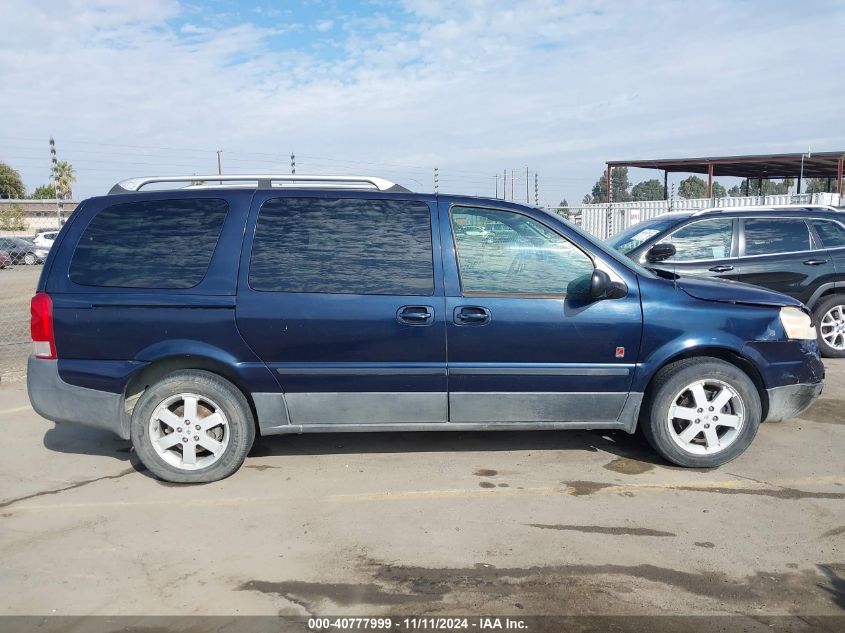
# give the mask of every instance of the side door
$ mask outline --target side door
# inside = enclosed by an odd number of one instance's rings
[[[676,254],[672,258],[656,263],[642,262],[646,266],[682,275],[696,275],[728,279],[737,279],[739,273],[737,261],[737,221],[729,217],[712,217],[689,222],[658,241],[662,243],[672,243],[676,249]]]
[[[815,218],[810,221],[816,236],[824,250],[824,257],[829,258],[833,264],[834,272],[833,276],[826,279],[814,292],[808,305],[812,308],[814,303],[822,293],[835,287],[840,288],[845,287],[845,225],[837,220],[822,218]]]
[[[762,286],[790,295],[805,303],[809,301],[815,290],[827,278],[832,279],[835,271],[832,258],[821,249],[804,218],[788,217],[754,217],[742,218],[740,230],[740,273],[737,279],[743,282]]]
[[[366,196],[356,192],[333,193],[258,192],[255,197],[242,256],[237,305],[237,324],[245,340],[273,372],[280,385],[291,425],[430,423],[447,422],[445,320],[439,239],[433,239],[437,226],[436,205],[420,197]]]
[[[628,398],[641,337],[642,317],[636,276],[625,268],[627,279],[608,267],[608,273],[627,284],[627,295],[619,299],[591,301],[588,295],[589,281],[595,266],[607,266],[556,229],[522,211],[506,209],[441,204],[441,237],[444,247],[450,419],[451,423],[499,423],[586,422],[596,426],[615,424]],[[454,230],[455,226],[491,226],[498,228],[490,237],[471,235],[469,231]]]

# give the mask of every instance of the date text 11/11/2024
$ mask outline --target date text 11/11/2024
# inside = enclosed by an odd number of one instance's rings
[[[462,617],[453,618],[445,617],[405,617],[401,618],[381,617],[343,617],[341,618],[309,618],[308,623],[309,630],[319,631],[338,630],[396,630],[400,631],[429,630],[449,631],[470,630],[490,631],[497,630],[527,630],[527,624],[523,619],[506,617],[474,617],[470,618]]]

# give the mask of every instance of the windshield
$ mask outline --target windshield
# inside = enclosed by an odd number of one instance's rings
[[[606,243],[624,254],[628,254],[656,235],[670,228],[684,219],[676,216],[670,218],[664,217],[651,220],[636,224],[608,239]]]

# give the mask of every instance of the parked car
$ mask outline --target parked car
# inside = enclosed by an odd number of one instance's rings
[[[636,224],[608,240],[609,244],[640,263],[669,274],[708,276],[760,285],[789,295],[799,300],[812,310],[818,329],[818,342],[823,356],[845,358],[845,213],[828,206],[789,206],[775,207],[741,207],[670,213]],[[671,254],[654,248],[663,244],[673,244],[675,252]]]
[[[45,232],[40,232],[36,235],[32,241],[35,245],[48,250],[51,248],[58,234],[58,231],[47,231]]]
[[[22,264],[33,265],[37,263],[41,263],[46,259],[49,249],[37,246],[31,242],[22,238],[12,237],[0,237],[0,250],[6,251],[9,255],[14,265]]]
[[[297,176],[238,176],[139,178],[117,184],[108,195],[83,201],[60,232],[31,302],[34,353],[28,364],[28,391],[35,410],[50,420],[101,427],[131,441],[141,462],[158,477],[175,482],[208,482],[228,476],[240,467],[256,436],[311,432],[557,429],[615,429],[633,433],[639,426],[660,456],[682,466],[715,467],[736,457],[750,445],[762,420],[786,420],[810,406],[823,388],[824,371],[810,315],[798,300],[768,289],[704,279],[665,280],[554,214],[498,199],[413,193],[380,178]],[[453,228],[463,225],[501,225],[509,237],[494,248]],[[206,181],[204,188],[160,189],[168,183]]]
[[[8,252],[4,251],[0,251],[0,270],[12,264],[11,258]]]

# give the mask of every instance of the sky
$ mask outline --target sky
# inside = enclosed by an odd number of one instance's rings
[[[29,191],[49,181],[49,137],[55,137],[59,159],[71,161],[77,171],[76,199],[106,193],[115,182],[132,176],[216,173],[218,149],[225,173],[290,173],[290,153],[295,153],[297,173],[379,175],[418,191],[433,191],[436,166],[440,192],[492,195],[503,170],[514,171],[516,200],[525,200],[527,167],[531,202],[537,173],[540,204],[579,203],[602,172],[606,160],[845,149],[845,90],[838,42],[845,29],[845,3],[841,0],[712,0],[706,3],[677,0],[404,0],[267,2],[224,0],[1,0],[0,5],[0,160],[19,170]],[[640,170],[630,173],[633,183],[663,174]]]

